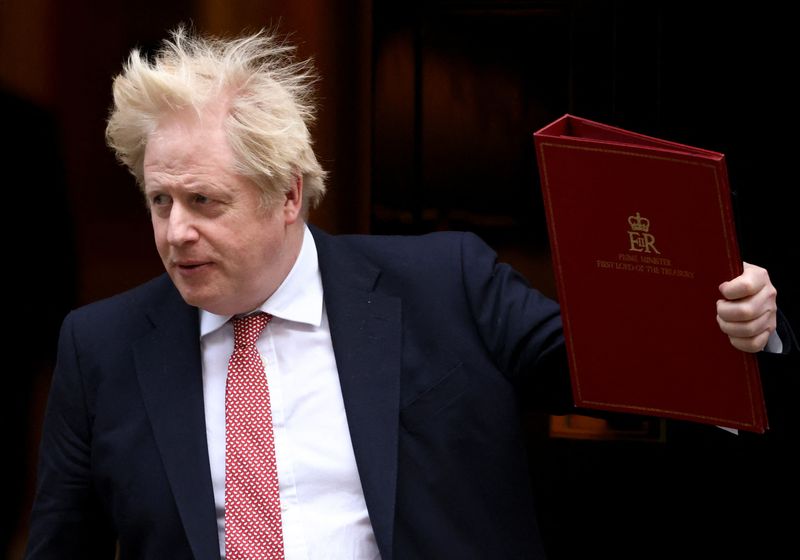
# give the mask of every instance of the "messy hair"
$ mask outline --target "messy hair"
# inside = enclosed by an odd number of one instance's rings
[[[134,175],[140,188],[144,189],[143,160],[148,139],[162,118],[176,112],[188,109],[200,115],[205,107],[223,99],[227,108],[223,126],[235,158],[236,171],[252,180],[261,190],[264,202],[270,206],[280,200],[300,175],[303,179],[305,208],[314,207],[325,193],[325,173],[315,157],[308,127],[316,115],[312,89],[316,76],[310,60],[298,61],[293,58],[295,47],[279,40],[275,34],[265,30],[235,39],[194,36],[181,26],[170,33],[170,37],[150,60],[137,49],[133,49],[122,71],[113,81],[113,103],[106,130],[106,140],[118,158]]]

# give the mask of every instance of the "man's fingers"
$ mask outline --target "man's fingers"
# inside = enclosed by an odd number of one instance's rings
[[[756,337],[750,338],[742,338],[730,337],[731,344],[738,349],[747,352],[754,353],[763,350],[766,346],[770,333],[765,331]]]
[[[730,322],[736,322],[749,321],[757,318],[768,312],[774,313],[777,309],[776,300],[777,290],[771,284],[763,287],[757,294],[744,298],[732,301],[726,300],[717,300],[717,314],[723,319]]]
[[[754,320],[760,317],[766,313],[775,313],[777,309],[774,293],[763,293],[744,300],[733,301],[721,300],[717,300],[717,315],[724,320],[730,322],[744,322]]]
[[[768,334],[776,329],[776,325],[775,314],[771,312],[766,312],[759,317],[750,321],[738,322],[726,321],[718,315],[717,320],[721,330],[731,338],[748,338],[755,337],[766,331]]]
[[[744,271],[740,276],[718,286],[724,299],[717,300],[717,320],[723,333],[727,334],[733,346],[745,352],[759,352],[766,346],[771,332],[775,331],[777,306],[776,301],[777,292],[771,282],[767,270],[744,262]]]
[[[766,269],[747,263],[743,263],[744,270],[741,275],[727,282],[723,283],[718,287],[723,297],[728,300],[737,300],[757,294],[761,290],[767,285],[771,285],[768,273]]]

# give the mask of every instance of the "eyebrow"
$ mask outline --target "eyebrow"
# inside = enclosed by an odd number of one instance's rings
[[[192,180],[189,184],[181,183],[180,190],[189,193],[199,193],[217,196],[229,196],[230,190],[209,182],[200,180]],[[145,194],[155,191],[168,190],[174,187],[176,181],[165,181],[167,182],[158,181],[157,175],[155,181],[145,182],[144,190]]]

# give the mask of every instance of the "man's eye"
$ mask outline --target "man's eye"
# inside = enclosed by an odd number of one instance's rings
[[[156,206],[163,206],[169,203],[169,197],[163,194],[156,194],[151,199],[151,205]]]
[[[195,202],[199,204],[207,204],[211,202],[211,199],[206,196],[198,194],[196,194],[195,197]]]

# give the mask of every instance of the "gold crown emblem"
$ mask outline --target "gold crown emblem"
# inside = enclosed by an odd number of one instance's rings
[[[632,230],[633,231],[648,232],[650,223],[648,219],[640,216],[638,211],[635,216],[633,215],[628,217],[628,222]]]

